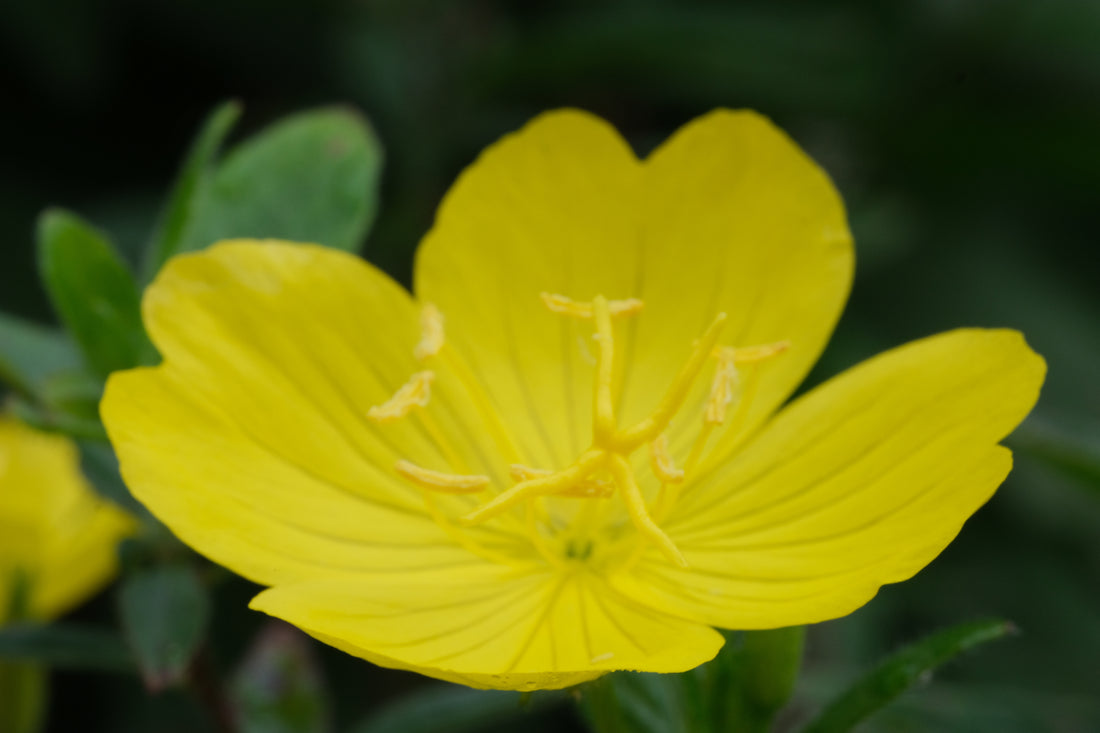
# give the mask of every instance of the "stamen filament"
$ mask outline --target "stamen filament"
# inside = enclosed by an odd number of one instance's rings
[[[380,405],[372,406],[367,413],[368,418],[378,423],[387,423],[395,421],[405,416],[415,407],[424,407],[429,403],[431,392],[431,384],[435,377],[434,371],[426,370],[412,375],[407,383],[401,386],[390,399]]]
[[[601,295],[597,295],[592,304],[597,334],[598,350],[594,396],[594,443],[602,447],[613,436],[617,428],[612,393],[614,340],[608,301]]]
[[[463,524],[476,524],[491,518],[516,505],[529,497],[541,496],[559,493],[568,489],[574,484],[585,478],[597,468],[604,458],[604,452],[591,450],[584,454],[574,463],[561,471],[552,474],[523,481],[508,489],[460,519]]]
[[[394,467],[397,472],[405,478],[422,487],[431,491],[453,494],[463,494],[478,493],[490,484],[489,477],[482,475],[462,475],[445,473],[423,468],[403,459],[397,461]]]
[[[444,322],[443,315],[433,303],[425,303],[422,308],[420,321],[421,325],[421,338],[414,350],[415,358],[422,361],[439,353],[445,343]]]
[[[639,534],[652,540],[667,558],[681,567],[687,567],[688,563],[673,542],[658,526],[649,515],[644,498],[636,482],[631,468],[626,458],[618,454],[610,455],[609,467],[621,493],[629,516]]]
[[[614,437],[614,449],[619,452],[629,453],[642,444],[652,440],[666,429],[685,399],[691,387],[705,363],[719,337],[726,318],[725,313],[719,313],[697,344],[693,352],[657,407],[652,414],[632,427],[618,432]]]

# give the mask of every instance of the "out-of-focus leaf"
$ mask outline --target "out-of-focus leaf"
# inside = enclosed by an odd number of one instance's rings
[[[145,335],[140,313],[139,294],[132,274],[116,253],[106,238],[75,215],[58,209],[50,209],[43,213],[38,224],[39,269],[45,287],[59,316],[79,345],[89,368],[99,377],[104,378],[113,371],[155,361],[155,351]]]
[[[25,396],[35,396],[49,376],[63,370],[77,369],[80,365],[80,355],[72,343],[61,331],[39,325],[0,313],[0,379]]]
[[[842,733],[848,731],[914,685],[928,680],[933,670],[970,648],[1015,633],[1015,625],[1003,620],[983,620],[959,625],[940,631],[904,648],[886,659],[826,707],[816,719],[803,729],[803,733]]]
[[[312,646],[301,632],[281,622],[272,621],[262,629],[236,675],[232,687],[232,704],[241,733],[324,733],[331,729],[329,706],[317,663],[312,654]]]
[[[709,730],[705,706],[699,694],[699,669],[676,675],[622,672],[607,675],[587,684],[582,688],[581,709],[592,728],[598,733],[696,733]]]
[[[42,431],[60,433],[76,439],[102,441],[107,441],[107,435],[100,421],[51,409],[47,406],[36,405],[20,398],[15,398],[8,401],[7,406],[15,416],[28,425]]]
[[[297,114],[276,124],[232,150],[220,164],[208,185],[204,185],[179,251],[199,250],[218,240],[237,237],[256,238],[275,238],[318,243],[349,251],[358,251],[376,214],[378,182],[382,164],[382,149],[364,118],[347,109],[324,109]]]
[[[48,690],[46,671],[43,667],[33,664],[0,663],[0,733],[37,733],[44,725]]]
[[[715,731],[735,730],[747,732],[769,730],[773,720],[791,696],[801,668],[805,633],[805,627],[788,627],[777,629],[743,632],[730,639],[717,660],[711,664],[724,666],[729,672],[732,684],[716,684],[715,680],[710,680],[706,691],[711,713],[710,720]]]
[[[414,693],[384,708],[352,727],[347,733],[433,733],[445,728],[450,733],[471,733],[493,726],[520,726],[522,720],[526,717],[562,704],[568,699],[561,691],[545,691],[533,693],[525,702],[521,693],[503,691],[477,690],[451,685],[434,687]]]
[[[241,105],[233,100],[220,105],[210,113],[190,147],[148,246],[144,266],[145,282],[150,281],[165,262],[180,250],[188,223],[192,220],[200,194],[200,189],[211,170],[218,152],[224,140],[241,114]]]
[[[123,631],[148,689],[159,691],[182,681],[204,638],[210,613],[208,597],[194,570],[184,565],[168,565],[137,572],[125,580],[120,590],[119,605]]]
[[[148,512],[132,495],[121,478],[118,460],[111,446],[103,442],[81,441],[78,444],[80,452],[82,471],[100,495],[117,505],[138,516],[147,516]]]
[[[768,730],[772,720],[789,698],[801,666],[804,630],[801,626],[774,630],[729,633],[727,642],[714,660],[691,671],[679,674],[646,674],[622,672],[606,676],[582,687],[581,708],[597,733],[661,733],[668,730],[689,733],[736,731],[747,733]]]
[[[1086,483],[1100,492],[1100,432],[1095,428],[1079,431],[1072,435],[1052,424],[1044,424],[1031,420],[1013,434],[1008,442],[1010,446],[1038,459],[1071,477]]]
[[[53,667],[118,672],[132,672],[134,668],[123,642],[117,635],[109,631],[64,624],[41,625],[31,624],[16,624],[0,629],[0,660],[18,662],[31,662]]]

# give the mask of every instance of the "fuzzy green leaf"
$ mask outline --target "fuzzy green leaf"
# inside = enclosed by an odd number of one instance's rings
[[[219,166],[208,185],[204,186],[193,218],[179,250],[198,250],[226,238],[273,238],[318,243],[349,251],[359,251],[377,210],[377,189],[383,159],[381,146],[363,117],[347,109],[333,108],[300,113],[279,122],[233,149]]]
[[[171,565],[137,572],[124,581],[119,594],[119,606],[123,630],[148,690],[158,691],[182,682],[205,636],[210,613],[209,602],[206,592],[193,569],[182,565]]]
[[[60,318],[80,347],[87,365],[96,376],[104,378],[113,371],[156,362],[155,352],[144,331],[140,311],[140,296],[133,276],[105,237],[74,214],[58,209],[49,209],[39,218],[38,233],[39,270],[45,287]]]
[[[188,225],[193,219],[200,197],[200,192],[210,173],[222,144],[241,114],[241,105],[233,100],[220,105],[209,114],[192,143],[180,170],[148,246],[144,266],[144,280],[149,282],[170,257],[180,251]]]

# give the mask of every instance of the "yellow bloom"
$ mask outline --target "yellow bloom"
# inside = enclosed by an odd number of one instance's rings
[[[818,356],[842,308],[852,277],[852,249],[841,201],[825,175],[783,134],[755,113],[719,111],[695,120],[642,162],[608,124],[580,111],[546,113],[485,152],[454,184],[417,256],[414,298],[368,263],[316,246],[235,240],[172,261],[145,295],[145,321],[165,364],[113,375],[101,409],[133,493],[189,545],[268,588],[251,605],[369,661],[480,687],[529,689],[564,687],[619,669],[678,673],[711,659],[723,642],[712,626],[748,630],[809,623],[844,615],[870,600],[880,585],[908,578],[938,554],[1010,471],[1010,452],[997,444],[1030,410],[1043,378],[1044,364],[1014,331],[961,330],[925,339],[879,356],[781,408]]]
[[[46,620],[60,615],[106,584],[117,571],[116,543],[133,529],[133,518],[96,496],[80,472],[77,447],[66,438],[36,431],[9,417],[0,415],[0,625],[8,621],[9,599],[19,576],[28,584],[25,614],[31,619]]]

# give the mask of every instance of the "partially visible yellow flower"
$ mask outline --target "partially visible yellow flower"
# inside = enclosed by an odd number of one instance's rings
[[[8,621],[9,601],[16,582],[27,583],[26,618],[45,621],[66,612],[106,584],[117,573],[116,544],[133,529],[134,519],[96,495],[80,472],[77,447],[66,438],[37,431],[12,418],[0,414],[0,626]]]
[[[453,186],[416,258],[415,299],[375,268],[347,254],[307,245],[235,240],[171,261],[145,295],[144,318],[165,362],[112,376],[101,410],[130,488],[177,536],[216,561],[269,588],[251,604],[365,660],[479,687],[531,689],[568,686],[619,669],[678,673],[711,659],[723,642],[717,628],[758,629],[810,623],[845,615],[868,601],[882,584],[906,579],[936,557],[1009,472],[1010,452],[997,444],[1033,406],[1046,368],[1015,331],[960,329],[881,354],[783,407],[820,353],[847,298],[853,252],[841,202],[829,179],[780,131],[754,113],[717,111],[686,126],[642,162],[605,122],[579,111],[549,112],[486,151]]]

